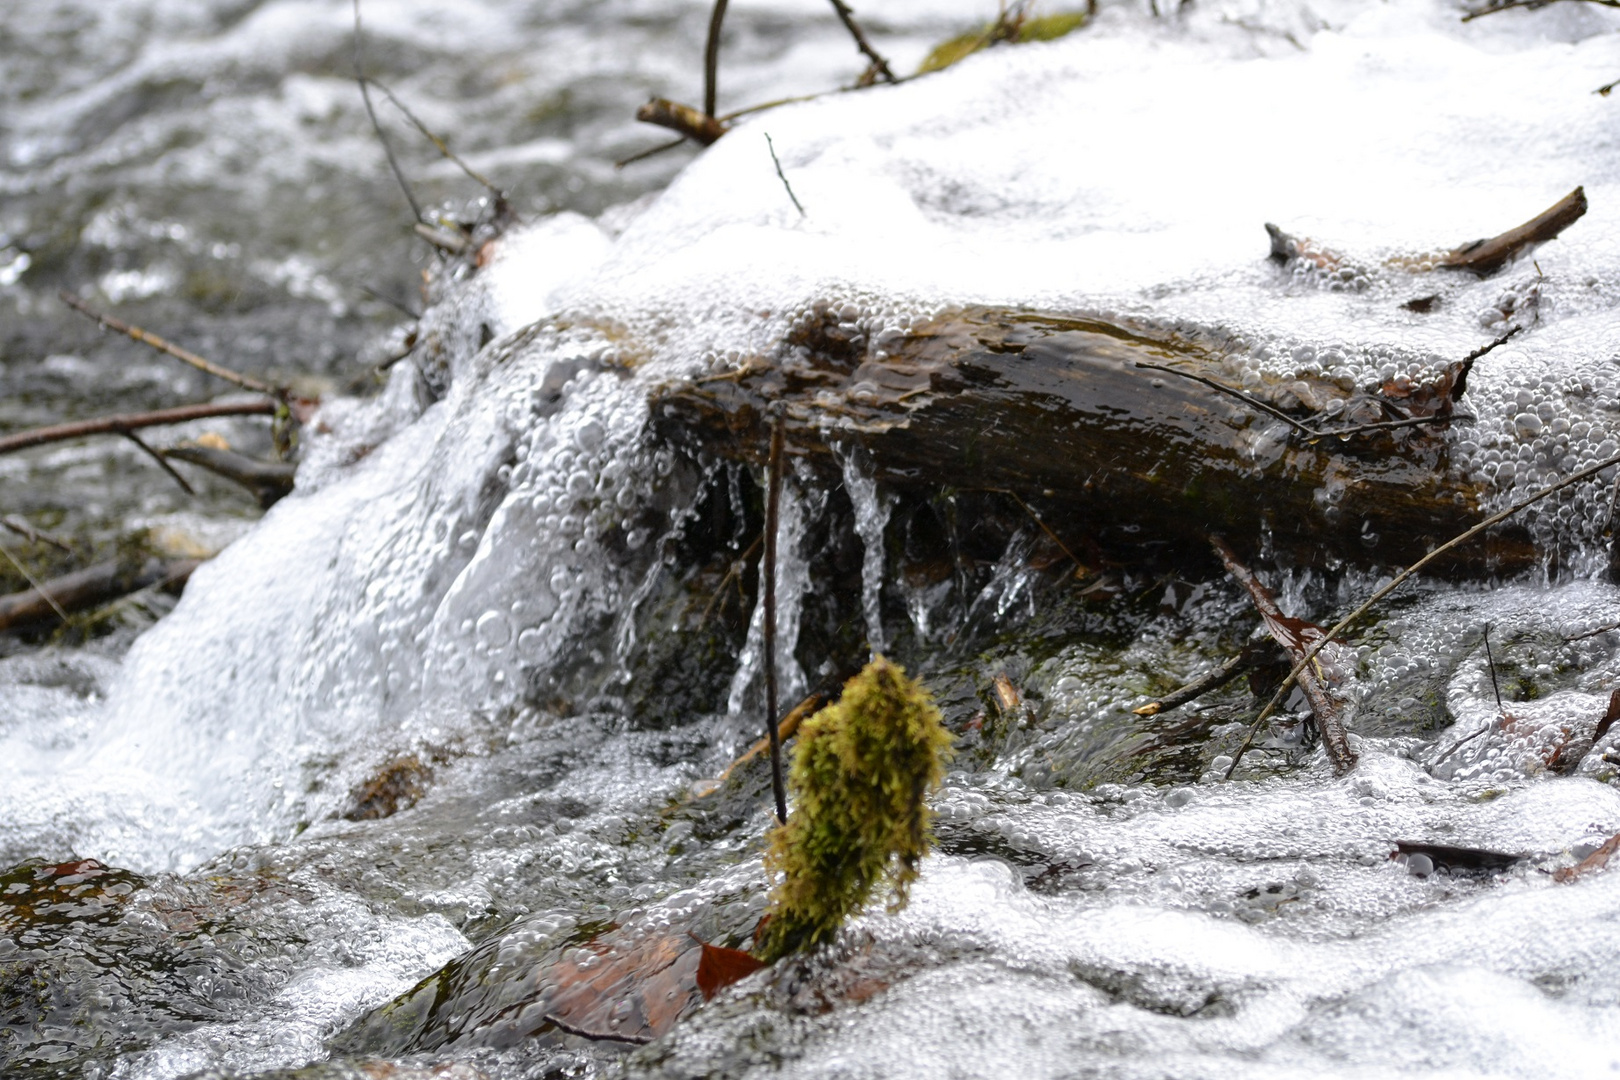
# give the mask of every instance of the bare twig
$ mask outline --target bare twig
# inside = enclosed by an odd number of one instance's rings
[[[273,399],[248,402],[213,403],[178,407],[142,413],[119,414],[31,429],[0,438],[0,455],[30,447],[102,434],[125,434],[130,431],[189,422],[194,420],[228,416],[259,415],[275,415],[278,405]]]
[[[1256,660],[1251,650],[1245,648],[1222,664],[1160,699],[1133,710],[1135,715],[1151,717],[1188,703],[1229,683],[1242,674],[1255,666]]]
[[[729,0],[715,0],[708,29],[704,59],[704,114],[711,118],[716,117],[718,61],[723,23]]]
[[[817,711],[828,699],[821,692],[813,692],[790,711],[779,723],[779,738],[784,742],[795,734],[802,721]],[[746,751],[723,770],[710,786],[705,785],[698,797],[711,794],[727,781],[735,771],[747,765],[769,751],[769,737],[757,741]]]
[[[1558,0],[1496,0],[1492,0],[1484,7],[1469,11],[1463,16],[1461,21],[1466,22],[1488,15],[1512,9],[1521,8],[1528,10],[1535,10],[1548,6]],[[1585,0],[1583,1],[1607,7],[1620,7],[1620,0]]]
[[[1268,632],[1298,665],[1293,675],[1306,697],[1336,775],[1343,775],[1355,767],[1358,757],[1349,745],[1338,703],[1334,701],[1320,665],[1310,663],[1327,639],[1323,636],[1314,650],[1306,644],[1310,637],[1322,633],[1319,629],[1291,618],[1282,612],[1271,592],[1237,556],[1221,537],[1210,536],[1211,544],[1229,572],[1248,593]]]
[[[378,119],[369,91],[369,81],[364,73],[363,52],[363,32],[361,16],[360,0],[353,0],[354,24],[354,74],[362,93],[364,104],[374,130],[381,144],[394,175],[417,221],[423,220],[422,210],[398,162],[391,144]]]
[[[1230,779],[1242,756],[1252,745],[1252,740],[1260,725],[1273,713],[1306,665],[1330,642],[1369,612],[1374,606],[1439,557],[1468,542],[1487,530],[1546,498],[1562,490],[1620,464],[1620,454],[1601,461],[1567,477],[1483,520],[1434,549],[1402,571],[1361,605],[1326,631],[1324,635],[1294,667],[1256,718],[1226,775]]]
[[[711,145],[726,133],[728,127],[721,121],[692,107],[661,98],[653,98],[637,110],[636,120],[668,128],[703,146]]]
[[[796,196],[789,182],[784,173],[778,157],[774,149],[774,144],[769,133],[764,133],[772,161],[776,172],[790,199],[802,217],[807,216],[804,208]]]
[[[274,386],[212,362],[143,329],[97,311],[76,295],[66,290],[59,290],[59,297],[65,304],[108,329],[118,332],[206,373],[251,391],[279,398],[286,397],[286,388]]]
[[[1483,630],[1482,634],[1487,656],[1488,668],[1495,698],[1498,708],[1499,715],[1505,716],[1505,708],[1502,701],[1494,657],[1489,638],[1490,626],[1486,625]]]
[[[36,528],[19,518],[6,516],[0,518],[0,526],[35,543],[45,543],[65,553],[72,554],[72,548],[64,541],[50,534]]]
[[[126,430],[119,433],[155,461],[182,489],[187,495],[195,496],[196,492],[186,480],[168,463],[163,454],[142,439],[131,430]]]
[[[872,46],[855,20],[853,12],[843,0],[831,0],[832,5],[840,20],[855,42],[859,51],[869,59],[871,72],[876,76],[891,84],[898,81],[883,56]]]
[[[483,186],[495,198],[498,207],[506,207],[507,201],[504,191],[486,177],[475,170],[451,149],[445,141],[429,128],[384,84],[377,79],[361,75],[362,84],[368,83],[382,92],[385,96],[417,129],[420,133],[432,143],[442,156],[453,163],[468,177]]]
[[[0,545],[0,552],[28,583],[34,592],[48,604],[63,621],[67,621],[68,615],[49,589],[29,572],[17,558],[12,555],[10,551]]]
[[[775,594],[778,528],[785,428],[782,419],[778,417],[773,420],[768,467],[766,522],[763,562],[764,600],[764,647],[765,659],[767,726],[771,754],[773,791],[778,821],[785,824],[787,816],[786,798],[781,755],[781,738],[777,719],[778,693],[775,648]]]
[[[1314,439],[1323,437],[1323,433],[1299,421],[1272,405],[1245,392],[1200,375],[1170,367],[1136,360],[1135,367],[1165,372],[1195,381],[1238,399],[1255,408],[1283,421],[1297,431]]]

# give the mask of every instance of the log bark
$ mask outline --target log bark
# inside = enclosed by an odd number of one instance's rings
[[[59,619],[58,608],[69,614],[93,608],[152,585],[159,585],[178,592],[200,561],[196,560],[161,561],[154,559],[134,568],[116,561],[105,562],[39,583],[43,586],[0,597],[0,631]]]
[[[761,464],[769,445],[767,407],[786,418],[789,451],[834,469],[829,452],[836,443],[864,445],[880,479],[899,488],[1001,489],[1037,503],[1047,524],[1070,538],[1087,537],[1111,553],[1209,565],[1208,532],[1221,532],[1250,557],[1263,547],[1274,564],[1405,565],[1483,518],[1480,486],[1450,470],[1442,433],[1450,397],[1407,391],[1397,400],[1370,390],[1353,397],[1339,416],[1429,415],[1437,424],[1369,429],[1345,439],[1313,436],[1323,421],[1289,394],[1273,393],[1270,413],[1236,394],[1217,357],[1190,343],[1072,316],[1015,310],[967,309],[873,343],[831,311],[807,320],[774,357],[751,358],[738,370],[666,386],[655,396],[653,416],[667,438],[694,440],[712,452]],[[1448,556],[1441,570],[1475,575],[1518,571],[1537,557],[1524,531],[1510,523],[1493,529],[1486,540]],[[1343,393],[1324,386],[1305,389],[1307,397]]]

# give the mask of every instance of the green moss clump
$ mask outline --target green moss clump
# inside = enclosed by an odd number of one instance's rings
[[[916,74],[924,74],[944,69],[978,51],[998,43],[1020,44],[1037,41],[1053,41],[1087,24],[1089,17],[1084,11],[1071,11],[1039,16],[1026,16],[1016,13],[1005,14],[995,22],[945,41],[933,49],[919,67]]]
[[[772,894],[769,915],[761,931],[758,952],[768,962],[830,940],[844,920],[865,905],[879,885],[886,882],[891,890],[890,911],[901,908],[931,842],[932,813],[925,804],[926,795],[939,786],[952,740],[928,692],[880,655],[846,685],[841,698],[802,725],[789,779],[796,803],[789,821],[772,832],[765,858],[767,869],[783,876]]]

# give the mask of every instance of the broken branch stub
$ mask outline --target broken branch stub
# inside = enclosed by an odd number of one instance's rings
[[[1315,437],[1206,382],[1139,367],[1140,361],[1223,380],[1220,357],[1192,344],[1090,319],[1033,311],[970,308],[884,335],[875,344],[830,309],[802,322],[772,357],[751,357],[729,378],[708,377],[666,385],[655,396],[653,415],[668,439],[695,442],[720,455],[763,464],[768,407],[782,410],[791,451],[835,476],[834,443],[860,443],[884,484],[927,494],[946,488],[996,489],[1041,502],[1045,523],[1064,536],[1082,536],[1121,556],[1208,565],[1206,534],[1215,530],[1235,539],[1239,550],[1266,531],[1280,559],[1316,563],[1325,557],[1363,566],[1408,563],[1483,518],[1480,484],[1450,470],[1440,429],[1448,422],[1363,430],[1347,438]],[[1414,403],[1369,390],[1350,396],[1327,382],[1257,387],[1301,421],[1316,419],[1311,409],[1342,401],[1337,416],[1405,414]],[[1493,529],[1488,543],[1454,555],[1444,569],[1453,573],[1507,573],[1534,564],[1535,551],[1522,527]]]
[[[728,127],[719,120],[695,108],[661,98],[653,98],[637,110],[636,120],[671,129],[703,146],[711,145],[727,132]]]

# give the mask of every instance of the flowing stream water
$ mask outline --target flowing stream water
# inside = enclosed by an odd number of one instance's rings
[[[1074,556],[1024,504],[950,476],[926,493],[888,489],[853,439],[826,469],[792,461],[782,503],[774,635],[784,703],[834,688],[879,647],[925,680],[958,742],[936,809],[938,845],[904,911],[864,913],[828,949],[743,979],[647,1046],[580,1037],[527,1012],[534,974],[611,927],[744,946],[766,903],[770,780],[760,761],[715,780],[762,732],[764,623],[757,559],[763,477],[659,426],[660,389],[776,355],[805,323],[829,318],[872,354],[958,304],[1028,305],[1169,328],[1218,350],[1236,385],[1421,383],[1515,325],[1520,335],[1476,363],[1444,467],[1501,507],[1620,445],[1620,119],[1596,88],[1620,74],[1619,19],[1575,3],[1463,22],[1443,2],[1191,4],[1162,15],[1115,5],[1060,42],[996,48],[931,77],[758,114],[699,156],[684,148],[617,171],[611,162],[659,141],[630,117],[649,93],[695,100],[708,8],[674,3],[366,2],[364,63],[510,197],[520,219],[472,263],[439,259],[413,235],[354,84],[351,4],[310,0],[46,0],[0,8],[0,429],[198,398],[220,388],[64,311],[63,287],[227,364],[323,395],[303,434],[296,491],[264,514],[221,482],[193,500],[117,439],[0,456],[0,511],[75,539],[74,560],[123,549],[208,556],[179,600],[147,592],[58,633],[0,634],[0,1070],[6,1077],[1101,1076],[1598,1076],[1620,1069],[1620,874],[1553,880],[1620,830],[1620,725],[1594,740],[1620,678],[1620,590],[1607,581],[1605,478],[1571,490],[1529,520],[1544,568],[1517,580],[1414,583],[1349,648],[1358,768],[1339,778],[1296,716],[1272,726],[1232,780],[1223,779],[1255,708],[1241,684],[1151,721],[1132,711],[1243,648],[1256,617],[1230,580],[1124,567],[1077,577]],[[722,109],[854,82],[861,59],[822,5],[789,0],[733,5],[722,68]],[[1564,236],[1494,277],[1440,276],[1391,257],[1507,227],[1582,183],[1593,209]],[[1290,614],[1329,623],[1389,578],[1368,536],[1369,564],[1260,566]],[[993,12],[910,0],[859,12],[899,70]],[[489,215],[484,193],[381,109],[417,198],[436,216]],[[1265,260],[1266,219],[1340,245],[1352,258],[1334,272]],[[1523,857],[1481,867],[1394,856],[1401,840]],[[177,432],[268,454],[263,425],[233,420]],[[70,557],[5,536],[7,551],[42,575]]]

